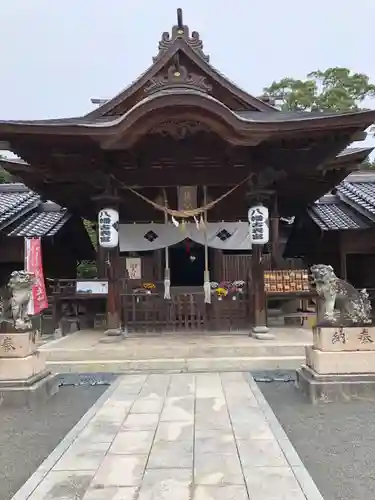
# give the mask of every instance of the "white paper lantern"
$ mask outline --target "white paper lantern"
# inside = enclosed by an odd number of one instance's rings
[[[257,204],[249,209],[248,214],[248,218],[250,225],[250,240],[252,244],[264,245],[269,242],[269,213],[268,208],[260,204]]]
[[[119,214],[116,210],[108,208],[109,209],[103,209],[99,212],[98,219],[98,241],[100,246],[104,248],[114,248],[118,246],[119,240]]]

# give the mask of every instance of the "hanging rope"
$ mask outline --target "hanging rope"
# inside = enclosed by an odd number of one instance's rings
[[[244,179],[239,183],[226,192],[218,198],[214,200],[207,204],[207,198],[203,207],[199,207],[195,209],[187,210],[175,210],[171,209],[166,205],[161,205],[151,200],[136,190],[126,185],[119,181],[111,173],[111,177],[119,184],[121,188],[125,189],[131,192],[147,203],[151,205],[156,209],[163,212],[172,217],[185,218],[192,218],[203,214],[212,208],[232,193],[238,188],[246,182],[254,174],[251,174]]]
[[[204,283],[203,287],[204,291],[204,302],[211,305],[211,288],[209,267],[208,256],[208,246],[207,223],[207,209],[204,212],[204,260],[205,258],[204,265],[205,265],[204,272]],[[203,187],[204,201],[204,205],[207,206],[207,187],[205,186]]]
[[[170,288],[170,277],[169,256],[169,248],[167,245],[165,248],[165,259],[164,280],[164,299],[169,300],[171,299]],[[166,191],[167,190],[163,189],[163,194],[164,198],[165,208],[167,208],[168,203],[167,198]],[[165,223],[167,226],[168,222],[168,215],[166,211],[164,212],[165,218]]]

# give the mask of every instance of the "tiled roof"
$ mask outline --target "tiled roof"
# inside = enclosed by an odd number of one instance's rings
[[[338,186],[337,190],[340,198],[355,207],[358,207],[364,215],[368,215],[370,218],[375,217],[375,182],[350,182],[344,181]]]
[[[21,222],[8,233],[9,236],[34,237],[43,236],[51,236],[55,235],[68,219],[69,215],[65,209],[60,209],[62,210],[49,212],[47,211],[33,213],[27,216],[26,219]]]
[[[17,183],[18,184],[0,184],[0,229],[10,236],[30,237],[47,236],[53,236],[63,226],[70,216],[66,210],[51,202],[43,203],[39,195],[28,189],[25,185]]]
[[[4,227],[20,216],[37,206],[40,199],[38,195],[22,186],[24,185],[16,184],[13,190],[6,191],[0,190],[0,226]],[[2,185],[3,188],[8,185]],[[18,186],[18,189],[15,187]]]
[[[336,187],[334,195],[325,195],[308,209],[308,213],[317,225],[323,230],[366,229],[375,225],[375,173],[369,171],[365,172],[360,172],[349,175],[345,180]]]
[[[319,227],[323,230],[334,230],[357,229],[365,229],[371,225],[371,221],[367,221],[352,209],[341,202],[339,198],[332,200],[324,200],[324,197],[307,210],[310,216]]]

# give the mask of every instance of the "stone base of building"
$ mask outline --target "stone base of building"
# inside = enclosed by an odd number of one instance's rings
[[[254,326],[250,335],[251,336],[259,340],[272,340],[275,338],[274,334],[270,333],[269,332],[269,328],[265,325],[263,326]]]
[[[307,396],[311,403],[315,404],[333,402],[346,402],[350,400],[367,398],[375,401],[375,373],[341,374],[319,374],[309,367],[304,364],[296,373],[296,384],[300,391]]]

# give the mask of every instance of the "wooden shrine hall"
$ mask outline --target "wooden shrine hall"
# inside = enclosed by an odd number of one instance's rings
[[[161,332],[177,326],[181,329],[229,328],[252,329],[260,338],[267,332],[266,295],[263,267],[286,268],[282,256],[283,227],[280,221],[304,212],[307,207],[338,184],[367,157],[369,149],[347,149],[352,142],[364,139],[364,132],[375,120],[375,111],[331,112],[281,112],[265,97],[255,97],[241,89],[215,69],[198,33],[184,24],[181,9],[177,10],[177,22],[170,33],[163,33],[151,66],[138,78],[116,96],[107,100],[94,100],[99,106],[84,116],[35,121],[0,121],[0,140],[23,161],[3,165],[34,191],[84,218],[97,221],[100,210],[112,210],[119,215],[119,246],[98,249],[98,277],[108,281],[106,327],[117,332],[122,326],[137,328],[137,320],[147,330],[159,325]],[[270,238],[265,246],[250,238],[248,214],[252,207],[266,207],[269,218]],[[221,283],[230,281],[235,289],[230,301],[228,290]],[[219,284],[209,292],[206,285],[213,281]]]

